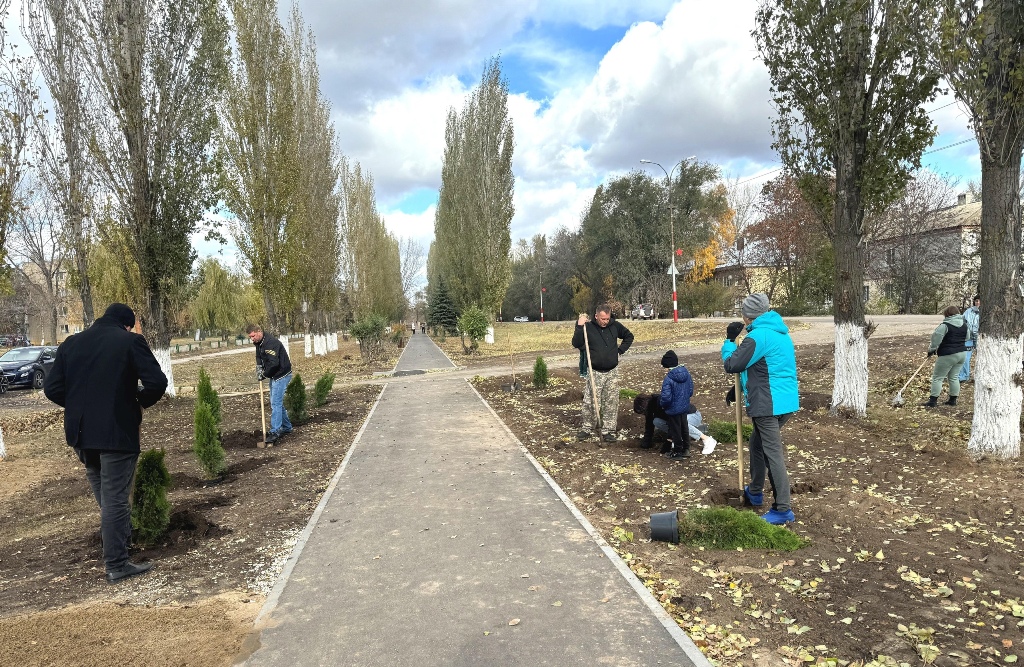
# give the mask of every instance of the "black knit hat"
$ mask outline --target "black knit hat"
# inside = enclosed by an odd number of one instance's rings
[[[127,305],[120,303],[113,303],[108,307],[104,313],[104,317],[111,317],[124,327],[134,327],[136,323],[136,316],[132,309]]]
[[[673,350],[669,350],[669,351],[665,353],[661,360],[661,365],[665,368],[676,368],[679,364],[678,358],[676,354]]]

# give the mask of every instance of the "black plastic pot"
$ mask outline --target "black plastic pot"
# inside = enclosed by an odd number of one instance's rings
[[[653,514],[650,517],[651,539],[658,541],[665,541],[675,543],[679,543],[678,516],[678,511],[672,511]]]

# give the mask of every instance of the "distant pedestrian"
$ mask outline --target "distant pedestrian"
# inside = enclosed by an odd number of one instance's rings
[[[677,459],[689,457],[690,439],[702,442],[702,454],[707,455],[712,454],[718,442],[714,438],[703,433],[699,428],[703,422],[701,413],[691,402],[694,390],[692,377],[687,368],[679,363],[678,357],[673,350],[669,350],[662,358],[661,365],[669,371],[663,381],[659,400],[659,404],[666,416],[668,434],[673,443],[669,456]],[[684,420],[686,425],[685,433],[683,427]]]
[[[273,336],[264,332],[259,325],[249,324],[246,330],[249,338],[255,346],[257,365],[257,379],[261,381],[266,378],[270,380],[271,430],[266,439],[266,444],[273,444],[282,436],[290,433],[293,429],[283,402],[285,390],[291,379],[292,371],[287,348],[282,342]]]
[[[941,393],[944,380],[948,382],[949,396],[946,405],[955,406],[960,392],[959,372],[963,366],[966,355],[966,341],[969,335],[969,328],[958,307],[950,305],[943,312],[944,319],[932,333],[928,350],[928,356],[938,356],[933,369],[929,401],[921,405],[925,407],[936,407],[938,399]]]
[[[965,359],[958,376],[959,382],[965,382],[970,380],[970,365],[973,351],[976,348],[980,322],[980,296],[975,294],[972,307],[968,308],[963,314],[964,319],[968,327],[968,334],[965,344]]]
[[[617,368],[620,355],[625,354],[635,337],[624,325],[611,319],[611,306],[602,303],[596,310],[593,323],[585,313],[579,316],[572,340],[572,345],[583,352],[586,340],[590,344],[587,348],[593,373],[592,381],[585,384],[582,414],[582,427],[578,434],[580,440],[590,439],[592,431],[602,437],[605,442],[614,442],[617,438],[617,420],[619,389]],[[597,400],[600,405],[600,424],[594,412],[594,401],[591,388],[592,382],[596,389]]]
[[[128,559],[131,530],[129,498],[140,448],[140,429],[143,409],[153,406],[164,394],[168,381],[143,336],[131,331],[137,329],[135,313],[125,304],[114,303],[87,329],[66,339],[58,349],[54,363],[45,380],[44,392],[48,399],[65,408],[64,423],[66,440],[86,469],[86,475],[101,512],[101,531],[106,578],[111,583],[149,571],[151,563],[134,564]]]
[[[799,408],[798,382],[794,346],[787,327],[776,311],[771,310],[768,296],[762,293],[754,293],[744,299],[741,306],[742,317],[748,333],[740,345],[723,363],[726,373],[747,373],[746,393],[748,414],[752,420],[754,429],[749,441],[750,483],[743,491],[745,500],[755,506],[763,505],[763,490],[766,471],[773,488],[774,501],[771,508],[763,517],[769,523],[780,525],[796,520],[790,502],[790,486],[780,429]]]
[[[421,322],[420,325],[421,333],[424,334],[425,334],[426,324],[425,322]]]

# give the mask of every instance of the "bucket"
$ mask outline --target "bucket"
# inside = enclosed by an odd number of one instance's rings
[[[664,541],[675,543],[679,543],[678,519],[678,515],[677,511],[654,513],[650,517],[651,540]]]

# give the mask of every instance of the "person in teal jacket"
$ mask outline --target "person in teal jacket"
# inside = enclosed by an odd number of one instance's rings
[[[721,354],[723,361],[731,356],[737,349],[736,338],[743,329],[744,323],[736,321],[729,324],[727,328],[726,338],[723,342],[721,350]],[[740,381],[741,391],[743,395],[744,405],[746,405],[746,391],[747,373],[745,371],[740,374]],[[736,402],[735,388],[733,385],[728,391],[726,397],[726,404],[730,405]]]
[[[774,501],[770,510],[762,517],[770,523],[780,525],[796,520],[790,502],[790,486],[781,437],[781,428],[799,408],[797,372],[794,346],[787,327],[777,312],[771,310],[767,295],[755,292],[744,299],[741,310],[748,334],[740,345],[723,363],[726,373],[747,373],[746,392],[747,412],[753,422],[754,430],[749,442],[751,483],[744,488],[744,499],[752,505],[763,505],[763,490],[766,472],[773,488]]]

